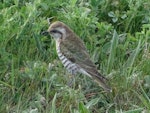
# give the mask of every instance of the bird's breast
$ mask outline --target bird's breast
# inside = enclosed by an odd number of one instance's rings
[[[61,53],[60,44],[58,43],[56,43],[56,50],[59,58],[64,66],[68,71],[70,73],[74,75],[79,71],[79,67],[74,63],[69,60],[63,53],[62,51]]]

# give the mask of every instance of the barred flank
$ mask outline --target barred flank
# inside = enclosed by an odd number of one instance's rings
[[[69,72],[74,75],[78,72],[78,68],[79,69],[75,63],[73,63],[64,56],[61,52],[59,46],[57,47],[57,51],[59,58],[62,62],[64,66],[68,71]]]

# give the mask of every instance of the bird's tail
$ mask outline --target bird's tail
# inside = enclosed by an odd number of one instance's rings
[[[112,91],[111,87],[106,84],[107,80],[106,78],[99,73],[97,71],[96,73],[88,72],[94,80],[94,81],[100,85],[106,92],[112,92]]]

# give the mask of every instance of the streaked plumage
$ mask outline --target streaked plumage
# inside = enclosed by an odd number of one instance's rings
[[[93,79],[103,88],[110,93],[111,89],[110,87],[106,85],[106,78],[101,75],[98,71],[95,65],[90,59],[89,55],[82,41],[68,26],[63,23],[59,21],[55,21],[57,22],[52,23],[49,28],[47,32],[55,39],[56,43],[56,48],[58,55],[59,58],[62,62],[64,66],[70,73],[74,75],[78,73],[81,73],[86,75]]]

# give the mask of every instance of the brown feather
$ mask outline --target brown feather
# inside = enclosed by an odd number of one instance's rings
[[[71,62],[74,63],[80,68],[87,72],[99,85],[107,91],[111,91],[111,87],[110,89],[109,86],[106,85],[106,78],[100,74],[97,70],[96,66],[95,65],[90,59],[90,57],[83,42],[82,41],[70,28],[61,22],[57,22],[53,23],[50,27],[48,31],[52,30],[50,29],[59,28],[64,28],[66,33],[64,35],[62,32],[62,37],[63,38],[59,39],[60,44],[59,42],[60,49],[63,55],[68,59],[70,59]]]

